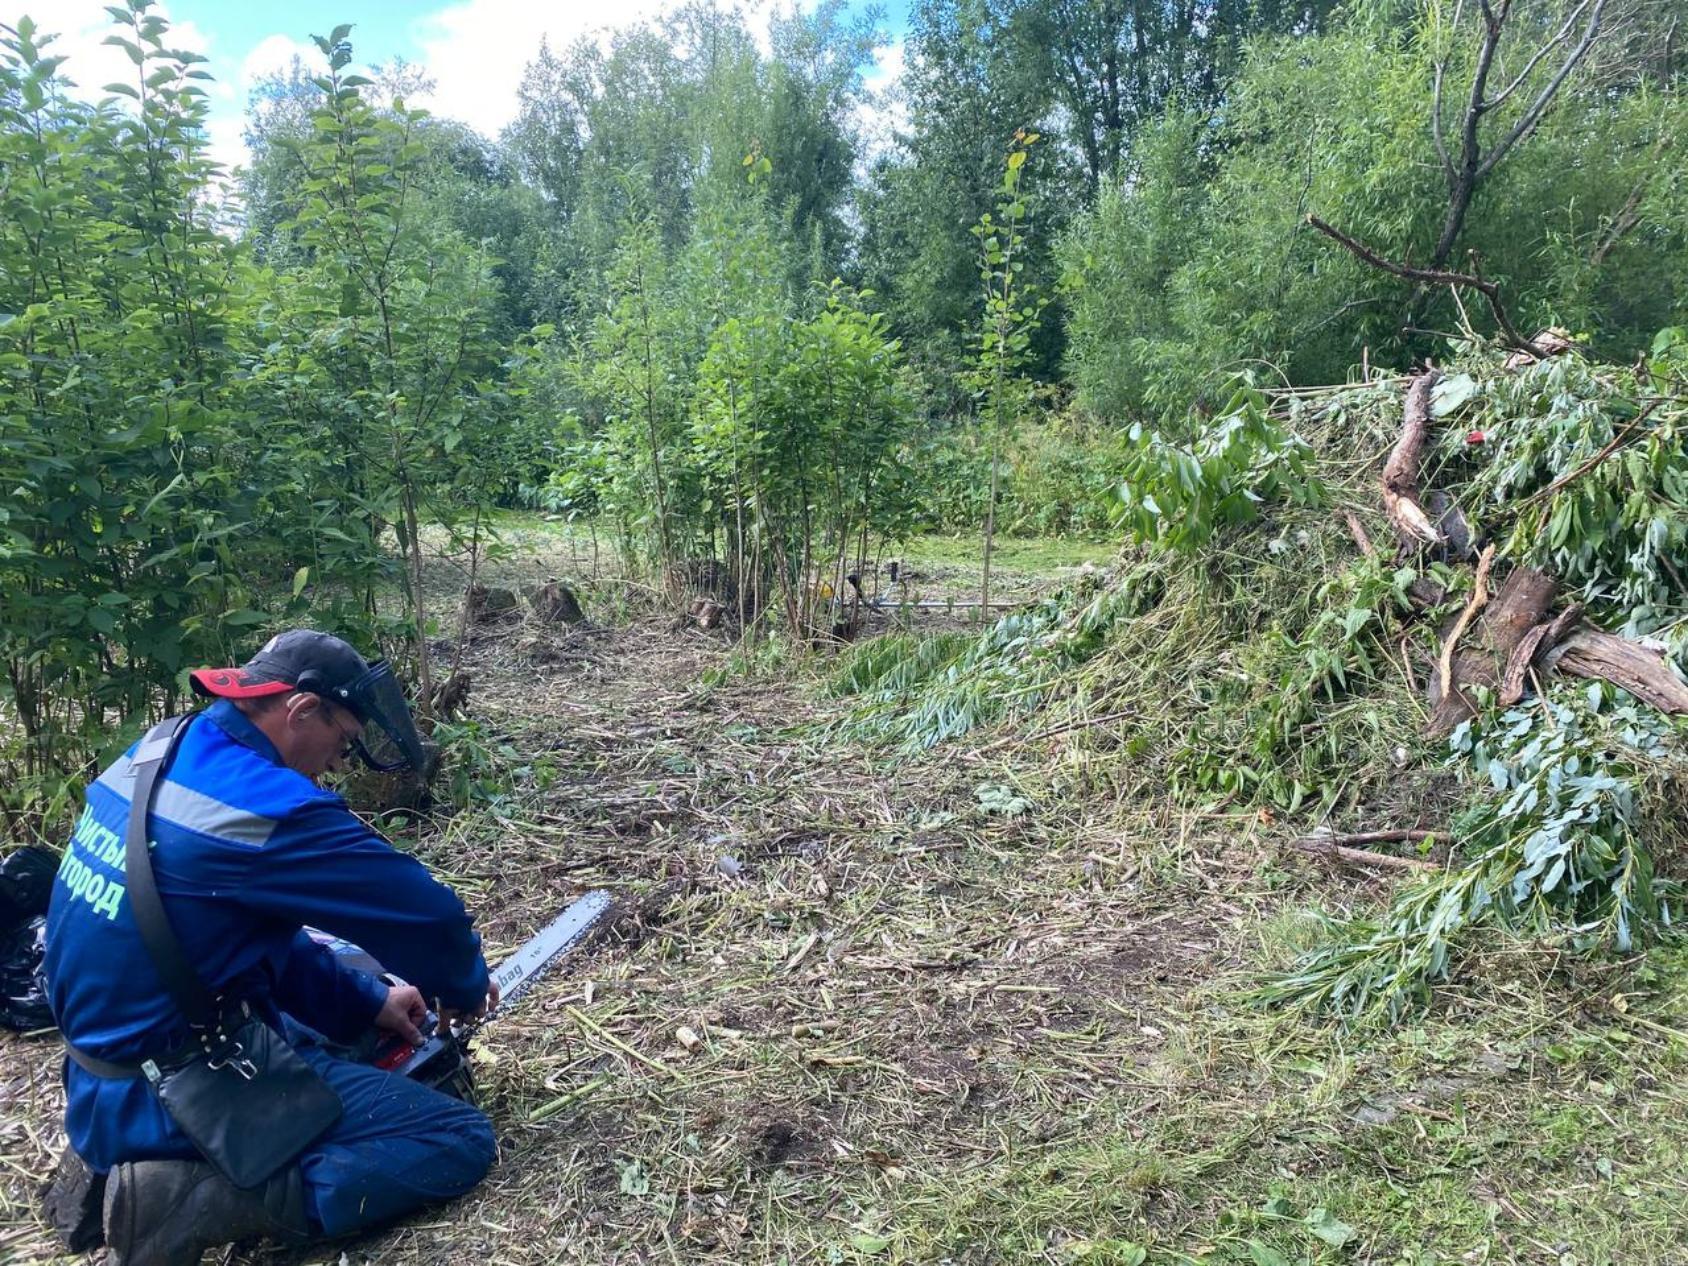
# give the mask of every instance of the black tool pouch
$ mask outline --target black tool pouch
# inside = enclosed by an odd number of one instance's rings
[[[245,1006],[225,1007],[212,994],[188,962],[160,901],[146,840],[146,823],[158,778],[173,755],[190,717],[167,719],[147,734],[134,757],[135,776],[126,844],[127,896],[144,944],[168,990],[187,1017],[199,1050],[181,1061],[144,1061],[141,1072],[174,1122],[220,1173],[238,1188],[257,1187],[295,1159],[341,1117],[344,1108],[337,1094],[277,1032]]]

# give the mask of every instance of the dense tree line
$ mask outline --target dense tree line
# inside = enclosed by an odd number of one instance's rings
[[[535,55],[521,80],[517,119],[496,138],[412,107],[427,81],[402,63],[356,74],[347,26],[317,39],[319,55],[260,84],[247,117],[251,161],[230,195],[206,155],[204,71],[143,0],[128,0],[112,30],[135,70],[94,105],[33,22],[0,29],[0,590],[7,811],[22,822],[76,778],[110,720],[169,707],[189,662],[218,659],[292,608],[385,642],[429,679],[423,540],[477,532],[488,507],[525,501],[607,526],[658,577],[701,557],[727,563],[743,614],[808,634],[854,564],[913,527],[1104,528],[1122,511],[1115,487],[1164,464],[1154,445],[1190,442],[1240,369],[1312,383],[1438,351],[1449,332],[1497,332],[1478,296],[1381,272],[1306,223],[1313,215],[1389,262],[1471,273],[1495,284],[1521,330],[1557,323],[1622,357],[1680,318],[1688,275],[1688,208],[1678,7],[1667,0],[1361,0],[1340,10],[1322,0],[917,0],[894,104],[874,97],[863,78],[885,37],[838,0],[776,19],[762,41],[740,15],[704,4]],[[864,116],[900,104],[892,143],[870,146]]]

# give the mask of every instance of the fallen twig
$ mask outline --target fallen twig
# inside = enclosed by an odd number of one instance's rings
[[[1350,510],[1343,510],[1343,517],[1351,535],[1357,546],[1366,557],[1375,560],[1378,556],[1376,548],[1356,514]]]
[[[1403,842],[1416,842],[1433,837],[1433,832],[1421,830],[1386,830],[1335,836],[1322,828],[1310,835],[1286,842],[1285,846],[1299,852],[1358,865],[1410,871],[1433,871],[1441,869],[1440,864],[1424,859],[1385,854],[1351,846],[1358,843],[1396,841]]]
[[[1453,672],[1452,659],[1460,639],[1471,621],[1488,600],[1487,579],[1495,548],[1491,544],[1484,549],[1477,565],[1473,591],[1443,646],[1439,662],[1441,699],[1450,697],[1453,685]]]

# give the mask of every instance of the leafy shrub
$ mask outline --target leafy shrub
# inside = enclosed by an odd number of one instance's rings
[[[1312,475],[1308,444],[1270,417],[1264,398],[1252,388],[1241,387],[1218,419],[1199,426],[1190,440],[1182,442],[1134,423],[1129,432],[1132,445],[1123,468],[1120,492],[1125,524],[1139,540],[1186,551],[1205,544],[1218,530],[1254,522],[1262,503],[1282,497],[1300,505],[1320,501],[1323,489]]]

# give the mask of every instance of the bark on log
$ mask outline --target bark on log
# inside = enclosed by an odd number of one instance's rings
[[[1509,707],[1519,702],[1523,697],[1525,680],[1533,666],[1539,662],[1560,643],[1581,618],[1584,611],[1584,604],[1574,603],[1551,620],[1533,627],[1513,650],[1504,675],[1499,700],[1502,705]]]
[[[1497,689],[1515,650],[1534,627],[1545,622],[1557,589],[1555,578],[1530,568],[1520,567],[1511,573],[1479,619],[1474,632],[1451,659],[1451,687],[1444,696],[1439,676],[1433,684],[1433,710],[1427,732],[1434,737],[1446,735],[1461,721],[1476,714],[1466,688],[1475,684]]]
[[[1382,478],[1382,494],[1386,512],[1405,536],[1430,544],[1442,543],[1442,535],[1421,504],[1418,483],[1418,474],[1429,425],[1431,392],[1439,377],[1438,371],[1430,370],[1414,379],[1407,393],[1402,432],[1384,467]]]
[[[1565,641],[1552,659],[1552,666],[1559,671],[1582,677],[1609,681],[1666,713],[1688,713],[1688,687],[1676,675],[1662,653],[1655,652],[1635,641],[1599,630],[1583,629]]]

